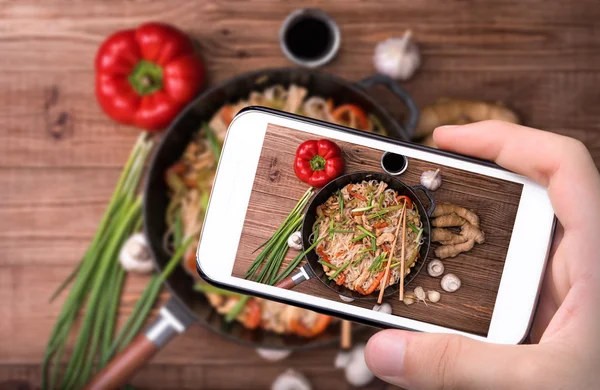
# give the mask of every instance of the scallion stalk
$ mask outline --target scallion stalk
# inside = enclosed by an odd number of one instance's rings
[[[372,233],[366,229],[362,226],[361,225],[357,225],[357,228],[363,232],[363,233],[372,238],[373,238],[377,237]]]

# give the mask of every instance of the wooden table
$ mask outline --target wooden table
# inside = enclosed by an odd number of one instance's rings
[[[323,7],[339,22],[343,39],[338,58],[324,70],[353,81],[372,74],[371,56],[376,42],[411,27],[422,48],[424,62],[420,73],[405,86],[422,106],[444,96],[501,100],[518,110],[527,124],[579,138],[589,147],[598,165],[600,161],[600,32],[600,5],[594,0],[552,2],[542,1],[465,1],[431,0],[424,2],[390,0],[386,2],[348,0],[334,4],[323,1],[278,2],[273,0],[231,1],[214,0],[122,1],[19,0],[0,4],[0,135],[0,364],[0,382],[11,380],[24,381],[35,387],[39,384],[39,366],[47,338],[63,299],[48,304],[49,293],[66,277],[89,243],[122,166],[138,131],[113,124],[97,107],[93,92],[93,58],[99,44],[110,32],[158,18],[187,30],[200,41],[211,84],[239,73],[268,66],[290,66],[279,50],[277,32],[286,13],[299,6]],[[341,373],[331,368],[336,349],[299,353],[281,363],[267,364],[253,353],[196,326],[167,347],[132,382],[140,388],[241,388],[250,383],[265,389],[285,367],[295,367],[307,374],[318,388],[347,387]],[[138,277],[129,279],[121,315],[128,314],[147,279]]]

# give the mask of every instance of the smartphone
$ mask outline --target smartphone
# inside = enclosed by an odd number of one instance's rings
[[[197,270],[205,280],[221,288],[282,302],[369,325],[433,332],[454,333],[493,343],[518,344],[526,338],[536,304],[554,230],[555,217],[546,189],[523,176],[507,171],[492,163],[265,108],[251,107],[240,112],[231,123],[224,144],[197,252]],[[339,176],[321,188],[312,188],[297,176],[294,167],[299,145],[308,140],[327,140],[337,145],[337,152],[344,162],[344,170],[330,173]],[[441,185],[435,191],[421,185],[421,176],[427,170],[441,174]],[[294,231],[300,251],[283,245]],[[427,267],[440,259],[444,269],[440,276]],[[431,291],[440,292],[440,299],[423,299],[419,286],[426,295]],[[457,291],[447,292],[443,288],[455,288],[458,280],[461,284]],[[376,306],[381,294],[383,306]]]

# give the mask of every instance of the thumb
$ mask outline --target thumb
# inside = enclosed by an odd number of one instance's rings
[[[386,330],[378,333],[369,340],[365,353],[366,362],[373,373],[387,382],[409,389],[480,389],[484,388],[505,389],[521,388],[532,374],[533,346],[523,346],[488,344],[457,335],[430,334],[396,330]]]

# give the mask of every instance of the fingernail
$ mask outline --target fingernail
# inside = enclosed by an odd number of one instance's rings
[[[369,340],[366,349],[365,358],[370,369],[377,375],[381,377],[398,377],[401,373],[405,355],[406,347],[406,341],[403,331],[389,330],[379,332]]]

